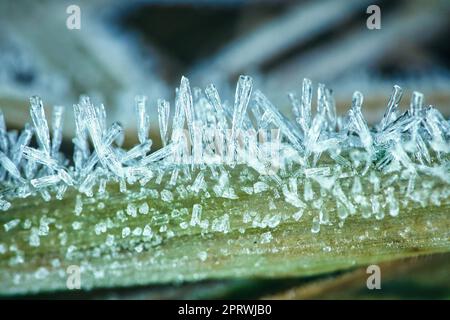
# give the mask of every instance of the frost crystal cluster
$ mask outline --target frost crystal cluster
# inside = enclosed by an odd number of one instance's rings
[[[54,106],[50,118],[39,97],[31,97],[30,121],[21,132],[7,130],[3,115],[0,110],[0,209],[7,211],[18,198],[41,196],[46,201],[64,199],[66,192],[76,192],[74,214],[80,217],[87,199],[96,199],[99,210],[105,206],[109,186],[116,184],[121,192],[127,194],[131,185],[140,185],[140,196],[147,199],[158,198],[170,204],[187,197],[236,199],[253,194],[260,194],[270,202],[266,212],[276,209],[275,199],[281,199],[294,213],[289,217],[241,211],[241,220],[255,227],[274,228],[286,218],[300,220],[306,212],[311,216],[311,232],[319,232],[321,225],[331,224],[332,215],[342,222],[351,214],[381,219],[387,214],[397,217],[410,202],[424,206],[448,201],[450,193],[450,124],[435,107],[425,105],[422,93],[414,92],[408,110],[402,112],[398,109],[403,90],[395,85],[382,120],[370,128],[363,115],[363,94],[354,92],[351,107],[345,115],[337,115],[331,90],[319,83],[315,94],[310,80],[304,78],[301,95],[288,94],[295,121],[288,120],[261,91],[254,90],[251,77],[241,76],[238,81],[233,103],[222,100],[213,84],[204,89],[191,88],[187,78],[183,77],[176,91],[174,105],[163,99],[149,103],[144,95],[135,98],[138,144],[129,150],[123,149],[124,131],[120,123],[108,125],[104,105],[94,105],[85,95],[73,107],[76,129],[73,138],[74,155],[69,159],[61,152],[64,106]],[[169,214],[155,214],[150,224],[136,228],[124,227],[118,235],[108,235],[106,242],[110,247],[118,237],[126,238],[134,236],[153,237],[156,231],[170,233],[167,227],[170,220],[182,216],[187,216],[179,225],[182,229],[196,227],[215,232],[229,232],[235,218],[232,212],[210,221],[202,213],[202,206],[200,201],[189,208],[176,208]],[[140,215],[152,214],[151,200],[137,204],[130,203],[116,214],[119,221]],[[153,141],[149,138],[151,110],[156,108],[162,149],[152,150]],[[45,221],[30,233],[30,245],[38,246],[51,221]],[[94,226],[96,235],[104,234],[113,222],[105,221]],[[5,225],[6,231],[16,227],[20,220],[14,220]],[[82,228],[82,223],[76,220],[71,226],[77,230]],[[160,190],[145,187],[151,182],[160,186]],[[262,241],[271,241],[270,231]],[[135,250],[139,253],[143,248],[136,245]],[[199,259],[208,259],[203,252]]]

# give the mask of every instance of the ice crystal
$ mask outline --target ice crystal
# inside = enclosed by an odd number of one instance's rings
[[[201,220],[202,206],[198,204],[194,204],[192,210],[192,212],[190,224],[192,226],[200,225]]]
[[[50,153],[50,144],[49,129],[45,115],[44,110],[43,103],[41,99],[36,96],[30,97],[31,108],[30,110],[37,138],[41,148],[47,153]]]
[[[122,238],[125,238],[130,235],[131,231],[129,227],[126,227],[122,229]]]
[[[149,116],[147,113],[146,106],[146,102],[147,98],[144,96],[136,96],[135,101],[135,107],[137,116],[138,130],[138,139],[141,144],[145,143],[147,141],[149,130],[150,121]]]
[[[53,197],[64,200],[67,189],[76,189],[74,213],[81,218],[84,204],[89,207],[88,200],[97,201],[96,208],[103,209],[108,203],[109,187],[118,183],[120,192],[131,200],[117,214],[116,219],[121,222],[134,218],[139,214],[151,216],[151,223],[143,227],[122,228],[122,237],[141,236],[158,241],[158,231],[170,236],[169,220],[176,219],[180,228],[200,227],[203,231],[230,232],[234,215],[227,211],[219,218],[209,220],[201,215],[203,200],[213,197],[235,200],[251,196],[267,198],[267,211],[263,213],[243,213],[243,221],[255,227],[275,228],[286,218],[274,213],[282,200],[291,211],[288,216],[296,221],[311,218],[311,232],[318,233],[322,225],[329,225],[335,216],[341,221],[358,213],[363,217],[381,219],[386,215],[394,217],[400,216],[408,203],[440,205],[449,195],[450,124],[435,107],[426,105],[422,94],[414,90],[408,111],[402,113],[399,106],[403,90],[395,85],[380,122],[371,127],[364,116],[363,95],[359,91],[354,92],[350,111],[339,116],[330,89],[319,83],[315,91],[310,79],[303,79],[301,94],[289,93],[294,121],[290,121],[261,91],[253,89],[253,79],[248,76],[240,76],[233,99],[222,99],[216,87],[211,84],[204,91],[191,87],[188,79],[183,76],[175,94],[172,114],[170,102],[161,98],[156,101],[157,116],[162,147],[158,150],[151,150],[153,144],[149,136],[151,114],[145,96],[135,97],[138,144],[130,149],[123,149],[124,129],[116,122],[107,127],[105,106],[93,104],[87,96],[82,96],[74,106],[75,130],[73,139],[74,151],[71,159],[60,152],[65,107],[53,106],[49,127],[43,102],[37,95],[30,99],[31,124],[26,124],[22,132],[8,132],[3,114],[0,109],[0,210],[10,210],[17,198],[38,196],[49,202]],[[49,222],[38,227],[29,225],[29,245],[39,246],[41,237],[51,230]],[[164,213],[154,209],[149,199],[160,199],[173,208]],[[93,226],[94,232],[100,235],[107,232],[112,223],[104,221]],[[177,207],[180,201],[191,197],[199,200],[191,209]],[[9,230],[17,226],[13,219],[3,226]],[[140,191],[133,195],[131,184],[137,183]],[[74,222],[72,228],[79,231],[82,223]],[[146,187],[150,180],[159,190]],[[333,205],[330,209],[323,207],[326,200]],[[108,236],[106,243],[112,245],[114,239]],[[62,232],[61,241],[67,241],[67,235]],[[146,247],[136,246],[137,253]],[[238,164],[237,177],[232,174]],[[442,186],[431,184],[438,180]]]
[[[201,261],[205,261],[207,259],[207,255],[208,256],[206,251],[203,251],[198,253],[198,257]]]
[[[20,219],[15,219],[10,221],[5,224],[4,223],[4,228],[6,232],[7,232],[12,229],[16,227],[20,223]]]

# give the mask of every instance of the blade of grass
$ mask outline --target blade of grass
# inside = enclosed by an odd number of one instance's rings
[[[83,211],[78,217],[74,212],[76,194],[68,191],[63,200],[46,202],[37,197],[13,201],[11,209],[0,215],[2,225],[14,219],[20,219],[20,224],[7,232],[2,228],[0,232],[0,243],[6,250],[0,257],[0,295],[8,295],[67,290],[66,283],[68,276],[65,269],[70,265],[81,266],[81,289],[120,287],[150,284],[176,283],[206,279],[261,278],[315,275],[375,263],[420,255],[450,251],[450,206],[447,198],[438,206],[429,205],[424,208],[410,203],[396,218],[388,216],[381,220],[362,218],[359,214],[348,217],[343,224],[332,214],[330,226],[323,226],[318,234],[311,233],[311,220],[315,211],[308,207],[299,222],[291,218],[297,210],[282,198],[273,197],[270,191],[250,195],[237,191],[238,200],[208,196],[190,196],[167,202],[149,195],[148,189],[162,190],[167,181],[161,184],[149,183],[142,189],[136,185],[131,186],[126,193],[119,193],[117,184],[108,186],[108,197],[83,198]],[[259,228],[243,222],[243,213],[249,210],[262,214],[281,215],[281,223],[274,228]],[[202,219],[209,219],[210,226],[207,231],[197,226],[190,226],[192,205],[198,203],[202,205]],[[226,213],[229,217],[230,229],[225,233],[210,230],[214,219],[223,218]],[[49,234],[40,236],[39,246],[30,246],[31,230],[49,224]],[[135,217],[126,214],[129,203],[138,207],[145,202],[151,207],[148,214],[137,213]],[[148,223],[151,227],[154,235],[150,240],[140,235],[132,235],[137,226],[143,229]],[[238,190],[239,181],[236,177],[242,168],[236,167],[229,182]],[[121,237],[125,227],[130,228],[131,235]],[[173,217],[173,209],[181,209],[181,215]],[[324,203],[324,207],[333,210],[334,203]],[[114,243],[108,242],[108,236],[114,236]],[[26,219],[32,223],[26,227]]]

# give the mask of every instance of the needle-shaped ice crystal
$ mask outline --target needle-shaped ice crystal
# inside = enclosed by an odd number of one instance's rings
[[[0,150],[7,152],[8,148],[8,141],[7,134],[6,125],[3,112],[0,108]]]
[[[382,130],[388,126],[389,124],[395,120],[397,116],[396,113],[398,109],[398,106],[402,96],[402,90],[400,86],[396,85],[395,85],[393,89],[392,93],[388,102],[388,104],[380,124],[381,131]]]
[[[35,129],[40,147],[47,153],[50,153],[50,140],[48,123],[47,122],[42,101],[38,96],[34,96],[30,98],[31,109],[30,110],[31,116]]]
[[[19,165],[23,155],[23,151],[24,147],[28,145],[30,143],[33,133],[31,125],[27,123],[24,128],[24,129],[19,136],[16,143],[12,148],[11,150],[12,158],[13,163],[17,166]]]
[[[175,144],[172,143],[156,151],[151,154],[146,156],[140,161],[140,165],[146,165],[153,162],[159,161],[168,157],[173,153],[176,148]]]
[[[61,180],[60,176],[58,175],[51,175],[42,177],[34,179],[33,179],[30,181],[33,186],[34,187],[38,189],[47,187],[52,186],[53,186]]]
[[[310,79],[305,78],[303,81],[302,88],[302,98],[301,102],[300,115],[301,121],[300,123],[305,133],[308,132],[311,120],[311,115],[312,93],[312,83]]]
[[[301,152],[305,151],[301,143],[301,138],[291,124],[288,123],[288,122],[275,107],[267,98],[261,91],[257,90],[254,95],[255,95],[255,101],[264,112],[265,116],[273,122],[276,127],[280,129],[282,134],[285,135],[294,148]]]
[[[15,164],[1,151],[0,152],[0,163],[3,168],[8,172],[9,172],[11,176],[18,180],[23,181],[23,180],[19,171]]]
[[[233,114],[232,122],[231,139],[232,143],[235,143],[238,131],[242,129],[242,125],[248,104],[249,103],[253,85],[253,81],[251,77],[247,76],[240,76],[236,87]]]
[[[192,140],[193,130],[193,123],[195,115],[194,113],[192,97],[189,81],[186,77],[183,76],[181,80],[179,94],[179,100],[184,111],[189,132],[191,138]]]
[[[52,139],[51,152],[52,158],[56,156],[59,150],[60,146],[62,142],[63,134],[63,125],[64,107],[62,106],[56,105],[58,106],[54,106],[53,110],[52,119],[52,134],[53,132]]]
[[[142,144],[148,139],[148,135],[150,127],[150,121],[148,113],[147,115],[146,105],[147,97],[145,96],[136,96],[135,99],[135,109],[137,117],[138,139],[141,144]]]
[[[137,158],[145,156],[150,150],[152,145],[152,140],[147,140],[149,141],[145,141],[142,143],[137,145],[125,153],[123,157],[121,158],[121,162],[124,163]]]
[[[359,91],[355,91],[353,95],[352,102],[352,107],[349,112],[351,121],[354,128],[360,137],[361,143],[366,149],[371,156],[374,152],[373,145],[373,139],[369,129],[367,123],[362,114],[361,108],[363,101],[363,95]]]
[[[158,104],[158,117],[160,132],[161,139],[163,146],[166,146],[168,142],[168,129],[169,123],[170,107],[170,103],[167,101],[162,99],[158,99],[157,106]]]
[[[410,109],[411,115],[416,116],[418,116],[420,113],[423,107],[423,94],[419,92],[415,91],[414,91],[412,95],[410,106]]]

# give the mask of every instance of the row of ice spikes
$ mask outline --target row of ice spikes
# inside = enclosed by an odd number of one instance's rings
[[[323,153],[327,152],[337,165],[352,166],[351,162],[342,155],[355,148],[362,151],[367,164],[362,174],[366,173],[370,165],[374,164],[381,170],[396,170],[399,166],[413,171],[422,166],[429,168],[434,158],[442,165],[448,166],[445,160],[449,151],[450,123],[432,106],[424,106],[422,94],[414,91],[409,109],[400,115],[398,108],[403,89],[395,85],[380,123],[371,129],[364,118],[362,111],[363,95],[359,92],[353,93],[352,106],[346,115],[338,117],[331,90],[319,83],[317,90],[316,114],[312,113],[313,87],[310,79],[303,79],[302,95],[289,94],[295,121],[288,121],[260,90],[253,91],[253,82],[250,76],[240,76],[237,84],[233,105],[222,101],[214,85],[209,85],[204,91],[198,88],[191,89],[188,79],[182,76],[180,87],[176,89],[174,114],[170,123],[170,102],[158,98],[157,105],[160,136],[163,147],[150,154],[152,141],[149,137],[150,115],[145,96],[136,96],[135,101],[139,144],[129,150],[121,148],[124,138],[124,131],[118,121],[107,127],[106,114],[103,104],[95,105],[84,95],[73,108],[76,127],[72,162],[59,151],[62,141],[64,106],[54,106],[51,121],[51,132],[46,118],[43,104],[40,98],[35,96],[30,99],[32,125],[26,124],[20,135],[15,131],[7,132],[4,117],[0,109],[0,180],[3,189],[0,196],[16,196],[25,197],[38,190],[47,198],[48,188],[57,187],[57,196],[62,197],[68,186],[74,186],[82,192],[89,191],[96,182],[104,183],[109,179],[126,179],[130,182],[142,179],[149,181],[154,175],[155,170],[182,163],[193,166],[214,163],[221,165],[244,163],[254,168],[261,173],[269,166],[265,151],[277,143],[281,167],[294,163],[304,167],[314,167]],[[29,146],[34,134],[38,147]],[[263,133],[258,141],[254,133]],[[276,134],[267,134],[268,130],[275,130]],[[184,166],[188,174],[190,166]],[[90,151],[90,141],[94,147]]]

